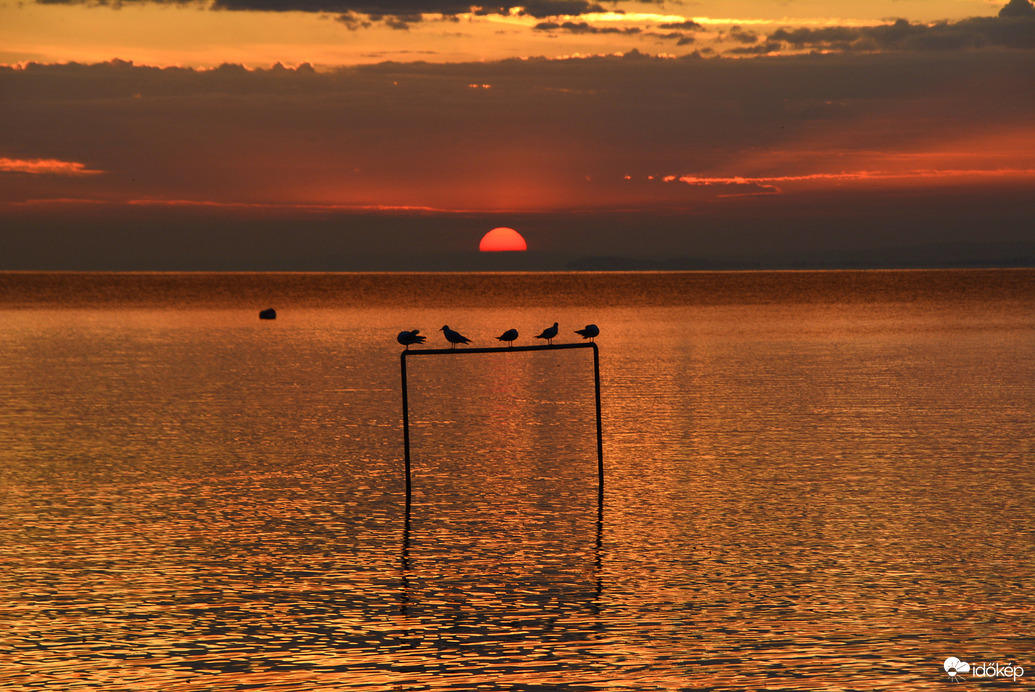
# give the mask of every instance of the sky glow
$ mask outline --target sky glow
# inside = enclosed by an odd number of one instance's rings
[[[401,244],[387,233],[347,231],[356,267],[412,267],[441,250],[472,248],[488,228],[513,224],[556,266],[585,254],[664,258],[746,253],[742,238],[783,236],[777,226],[795,213],[806,227],[838,227],[843,209],[863,209],[859,223],[901,224],[915,236],[917,215],[939,220],[942,237],[925,232],[902,243],[947,245],[993,244],[1009,255],[1029,253],[1033,206],[1019,202],[1035,192],[1035,10],[1027,0],[888,0],[839,2],[748,0],[606,4],[569,0],[501,5],[501,12],[474,12],[449,0],[281,2],[274,13],[252,7],[253,0],[215,0],[209,4],[126,0],[117,9],[88,2],[0,2],[0,219],[11,248],[6,269],[57,266],[66,260],[41,256],[32,229],[68,238],[68,258],[75,243],[75,206],[100,210],[180,208],[194,214],[262,215],[288,227],[335,215],[389,214],[392,228],[416,232],[411,259],[387,260]],[[785,256],[807,253],[819,232],[787,232]],[[849,238],[823,241],[839,248],[875,245],[862,226]],[[702,239],[716,228],[732,239],[720,251]],[[589,218],[599,231],[591,240],[572,229]],[[155,215],[163,233],[177,234],[175,224]],[[456,227],[437,238],[416,229]],[[140,266],[153,265],[144,246]]]

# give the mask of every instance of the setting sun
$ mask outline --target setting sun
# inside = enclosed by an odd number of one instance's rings
[[[524,251],[528,248],[525,239],[516,231],[507,227],[497,227],[485,234],[482,238],[479,244],[479,250],[483,252],[510,251]]]

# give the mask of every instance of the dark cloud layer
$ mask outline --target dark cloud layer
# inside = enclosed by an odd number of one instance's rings
[[[1001,9],[998,15],[1000,17],[1035,17],[1035,7],[1031,4],[1030,0],[1011,0],[1008,4]]]
[[[816,193],[794,189],[793,175],[902,167],[903,157],[918,151],[922,168],[940,151],[965,152],[967,166],[1000,166],[985,154],[1032,158],[1035,64],[1028,50],[983,50],[929,53],[810,55],[744,60],[690,58],[665,60],[639,54],[578,60],[515,60],[461,64],[385,64],[318,72],[309,67],[250,70],[232,64],[213,70],[145,67],[124,62],[0,67],[0,158],[73,162],[104,174],[66,177],[0,172],[0,268],[27,268],[51,251],[49,269],[90,254],[99,262],[119,247],[121,268],[133,268],[133,257],[205,268],[444,268],[398,258],[471,249],[486,225],[520,224],[536,250],[570,258],[585,254],[673,257],[835,257],[897,245],[1032,244],[1032,177],[995,179],[983,185],[916,182],[900,189],[874,178],[865,185],[831,184]],[[420,209],[401,214],[400,206],[474,211],[442,214]],[[396,207],[389,216],[347,208]],[[90,204],[39,200],[96,200]]]
[[[549,32],[562,32],[574,34],[634,34],[641,33],[640,27],[619,27],[607,26],[603,27],[590,25],[586,22],[565,22],[561,23],[553,22],[541,22],[534,27],[535,30]]]
[[[1027,15],[1021,10],[1010,4],[998,18],[973,18],[956,22],[941,22],[930,25],[913,23],[900,19],[892,24],[870,27],[839,27],[779,29],[768,36],[769,44],[778,48],[785,45],[798,49],[807,48],[852,51],[905,50],[952,50],[995,47],[1006,47],[1020,49],[1035,49],[1035,15]],[[1020,0],[1027,5],[1029,0]]]
[[[657,26],[659,29],[668,30],[698,31],[703,29],[703,25],[691,20],[685,20],[687,21],[672,23],[663,23]]]
[[[1011,0],[999,12],[998,18],[980,18],[927,25],[900,20],[890,25],[871,27],[841,27],[778,29],[763,44],[755,33],[734,27],[725,38],[747,45],[731,50],[735,54],[762,54],[783,48],[867,51],[894,49],[953,49],[996,46],[1035,48],[1035,9],[1029,0]],[[200,0],[212,10],[279,12],[293,11],[336,15],[347,28],[359,29],[381,21],[394,28],[404,29],[430,15],[455,16],[468,13],[507,15],[518,8],[525,15],[540,19],[579,15],[606,11],[601,4],[587,0],[508,0],[489,2],[465,0]],[[643,29],[590,26],[584,22],[542,22],[534,30],[583,34],[637,33]],[[178,5],[197,4],[199,0],[34,0],[38,4],[68,4],[98,6],[117,6],[148,3]],[[683,22],[661,24],[656,28],[667,31],[687,32],[701,30],[701,24],[688,20]],[[691,36],[682,33],[667,35],[684,45],[694,42]]]
[[[966,136],[975,128],[984,132],[1007,131],[1029,121],[1035,102],[1035,66],[1028,51],[985,51],[910,55],[819,55],[747,60],[685,58],[660,60],[635,52],[619,57],[553,61],[541,59],[441,65],[391,63],[318,72],[309,67],[249,70],[234,64],[211,70],[145,67],[121,61],[93,65],[71,64],[0,68],[0,152],[11,158],[76,160],[106,171],[133,170],[141,183],[162,174],[153,164],[192,150],[215,168],[235,166],[238,153],[261,154],[260,142],[285,168],[299,162],[320,163],[319,174],[384,170],[386,184],[394,181],[393,171],[462,177],[467,158],[474,162],[513,146],[519,152],[531,149],[544,163],[527,167],[550,172],[550,159],[570,160],[580,179],[586,175],[709,173],[736,152],[786,147],[790,141],[817,137],[824,131],[851,133],[854,147],[864,150]],[[169,162],[170,175],[184,191],[195,187],[182,168],[191,164],[178,158]],[[882,124],[873,134],[858,129],[861,122]],[[231,177],[213,189],[232,187]],[[471,89],[469,85],[491,85],[492,89]]]
[[[583,0],[530,0],[526,1],[510,0],[489,2],[454,0],[210,0],[210,9],[273,12],[285,12],[289,11],[334,14],[345,16],[362,15],[377,20],[394,17],[396,21],[413,22],[423,14],[457,15],[472,12],[478,14],[509,14],[514,8],[522,8],[524,14],[538,18],[545,18],[564,15],[575,15],[604,11],[601,5]],[[149,3],[179,5],[195,4],[196,0],[34,0],[40,4],[70,4],[104,6],[109,5],[114,6]]]

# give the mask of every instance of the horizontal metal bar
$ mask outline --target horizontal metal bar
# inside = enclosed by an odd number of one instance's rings
[[[596,351],[597,347],[594,342],[582,342],[578,343],[550,344],[524,346],[482,347],[461,347],[454,348],[405,350],[401,352],[403,357],[422,355],[456,355],[478,353],[486,353],[509,352],[555,350],[582,348],[592,348]]]

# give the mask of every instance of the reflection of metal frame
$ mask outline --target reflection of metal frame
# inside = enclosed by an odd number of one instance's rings
[[[593,355],[597,433],[598,473],[598,497],[602,508],[604,487],[600,384],[599,367],[599,351],[595,342],[580,343],[498,347],[405,350],[401,352],[401,373],[404,441],[406,503],[409,509],[411,493],[410,450],[408,397],[408,387],[406,363],[408,357],[415,356],[442,355],[463,355],[481,353],[505,353],[527,351],[537,351],[582,348],[592,348]]]
[[[404,616],[409,614],[409,608],[411,600],[410,589],[410,575],[411,571],[410,550],[411,516],[410,498],[407,494],[405,509],[401,557],[400,584],[401,590],[399,612]],[[595,588],[591,611],[593,615],[599,615],[603,590],[602,569],[603,500],[602,490],[598,497],[598,509],[596,522],[594,560]]]

